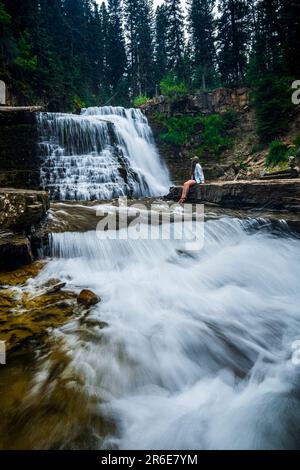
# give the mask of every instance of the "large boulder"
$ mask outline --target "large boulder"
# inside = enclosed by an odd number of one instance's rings
[[[77,299],[78,304],[88,308],[92,306],[96,305],[101,302],[101,299],[93,292],[89,290],[85,289],[86,290],[81,291]]]

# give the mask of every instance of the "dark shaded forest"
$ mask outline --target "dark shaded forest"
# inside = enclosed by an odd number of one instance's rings
[[[92,0],[0,0],[0,78],[9,84],[13,94],[21,104],[42,104],[50,110],[72,110],[85,106],[104,104],[119,105],[142,104],[145,100],[161,93],[168,95],[184,94],[191,91],[208,90],[221,86],[249,86],[254,89],[253,102],[256,107],[259,131],[267,140],[284,130],[290,104],[290,83],[300,77],[300,4],[298,0],[219,0],[189,0],[187,10],[183,10],[180,0],[167,0],[154,11],[152,0],[109,0],[101,5]]]

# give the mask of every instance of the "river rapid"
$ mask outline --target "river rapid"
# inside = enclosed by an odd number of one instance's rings
[[[92,290],[103,299],[97,306],[73,317],[62,326],[53,329],[46,344],[37,347],[25,356],[16,354],[9,365],[1,370],[0,401],[4,413],[0,427],[2,448],[64,449],[299,449],[300,399],[300,367],[296,341],[300,339],[300,239],[290,232],[283,220],[273,224],[266,214],[254,215],[206,208],[204,246],[198,251],[189,252],[182,247],[182,240],[100,240],[96,234],[98,203],[59,203],[53,203],[48,220],[52,228],[48,262],[36,278],[29,281],[25,288],[34,292],[36,286],[50,278],[57,278],[66,283],[66,288],[78,292],[85,288]],[[105,206],[111,214],[116,210],[115,202],[105,201]]]

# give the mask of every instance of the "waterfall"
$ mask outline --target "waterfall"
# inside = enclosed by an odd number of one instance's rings
[[[161,160],[155,146],[153,136],[146,117],[140,110],[106,106],[83,109],[80,115],[56,113],[40,113],[38,117],[38,126],[40,138],[40,147],[42,156],[41,181],[43,187],[49,190],[51,198],[61,200],[75,200],[110,199],[121,196],[143,197],[164,195],[170,186],[168,170]]]
[[[55,339],[62,342],[69,361],[60,382],[79,376],[82,389],[94,405],[93,413],[105,418],[115,420],[116,427],[103,437],[94,429],[77,431],[85,439],[82,445],[108,449],[298,449],[300,367],[292,364],[293,342],[299,339],[300,323],[299,307],[300,241],[287,233],[273,233],[269,220],[242,220],[225,217],[205,222],[205,243],[203,249],[190,257],[180,251],[180,241],[146,240],[99,240],[94,230],[81,233],[69,232],[53,234],[51,244],[53,258],[40,275],[38,283],[58,276],[72,289],[90,288],[103,299],[82,321],[73,320],[55,333]],[[33,393],[43,393],[47,369],[52,370],[46,356],[37,377]],[[62,448],[73,448],[72,434],[62,444]],[[108,326],[102,330],[101,322]],[[34,400],[40,395],[32,395]]]

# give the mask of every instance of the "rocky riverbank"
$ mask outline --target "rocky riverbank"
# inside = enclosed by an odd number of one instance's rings
[[[10,269],[29,264],[34,260],[43,244],[47,242],[47,236],[41,225],[49,208],[49,203],[48,194],[43,191],[38,191],[4,188],[0,188],[0,270]]]
[[[300,179],[294,179],[292,180],[275,180],[261,181],[257,180],[249,181],[218,181],[196,186],[191,189],[187,202],[200,203],[208,203],[215,204],[222,207],[237,209],[250,209],[283,210],[294,212],[300,212]],[[182,190],[181,186],[170,188],[170,193],[166,198],[172,200],[179,200]]]

